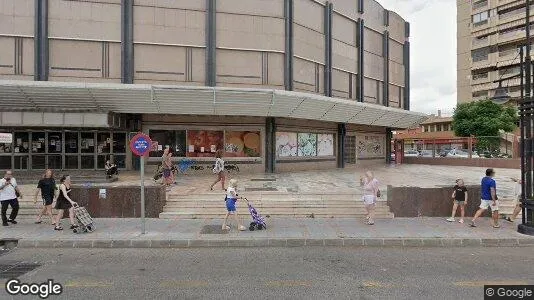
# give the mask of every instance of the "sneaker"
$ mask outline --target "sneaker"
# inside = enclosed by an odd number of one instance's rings
[[[3,226],[8,226],[10,225],[6,222],[7,223],[3,223]]]
[[[512,223],[515,221],[513,220],[509,217],[505,218],[505,220]]]
[[[223,225],[222,230],[230,230],[230,227],[228,226],[224,226]]]
[[[493,228],[497,229],[501,227],[499,224],[495,224],[497,225],[493,225]]]
[[[454,222],[455,220],[455,218],[451,217],[447,219],[445,219],[449,222]]]
[[[13,224],[17,224],[18,222],[14,220],[10,220],[12,219],[9,220],[7,221]]]
[[[461,224],[465,223],[464,222],[463,218],[462,220],[461,218],[458,222]]]
[[[469,225],[471,227],[477,227],[475,223],[472,221],[471,222]]]
[[[239,225],[239,230],[241,231],[245,231],[246,229],[246,227],[245,227],[241,225],[240,227]]]

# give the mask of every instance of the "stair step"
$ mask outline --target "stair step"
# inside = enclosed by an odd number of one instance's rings
[[[159,217],[163,219],[192,219],[215,218],[223,218],[225,214],[194,214],[186,212],[181,213],[161,213]],[[327,214],[329,213],[320,214],[314,213],[314,217],[317,218],[365,218],[365,213],[343,214]],[[276,216],[285,217],[309,218],[311,214],[270,214],[271,217],[278,217]],[[390,219],[394,217],[392,213],[383,215],[379,214],[375,215],[375,219]],[[239,214],[240,217],[245,217],[251,215],[245,214]]]

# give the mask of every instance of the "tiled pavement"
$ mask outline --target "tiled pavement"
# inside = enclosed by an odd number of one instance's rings
[[[366,170],[372,170],[382,185],[427,187],[444,186],[453,186],[456,178],[463,178],[467,185],[479,185],[486,168],[470,167],[412,165],[407,164],[401,165],[385,165],[381,163],[360,168],[348,169],[339,169],[320,171],[297,172],[270,174],[242,174],[230,173],[228,179],[235,178],[239,180],[242,187],[273,187],[282,192],[299,193],[313,193],[322,194],[326,193],[355,194],[360,193],[359,179]],[[209,192],[209,185],[215,180],[209,169],[205,174],[196,175],[178,175],[177,184],[171,189],[176,193],[186,193],[192,195]],[[510,197],[513,193],[514,184],[509,178],[520,176],[520,171],[515,169],[496,169],[496,177],[498,193],[504,198]],[[139,172],[126,172],[121,174],[119,181],[107,184],[111,186],[139,184]],[[146,174],[146,185],[154,184],[151,178],[151,174]],[[272,181],[257,181],[257,179],[267,179],[265,178],[276,179]],[[220,183],[215,188],[220,189]]]
[[[470,228],[464,224],[446,222],[443,218],[402,218],[378,220],[374,226],[365,225],[364,220],[348,219],[271,218],[267,220],[268,230],[238,232],[235,227],[229,232],[223,233],[219,230],[222,219],[175,220],[147,219],[145,234],[141,234],[141,219],[95,219],[96,229],[93,233],[75,234],[66,229],[60,232],[54,231],[51,225],[41,224],[21,223],[2,228],[0,240],[18,240],[20,247],[60,247],[99,248],[194,247],[251,246],[397,246],[494,246],[500,245],[513,246],[534,245],[534,237],[522,235],[516,232],[517,224],[503,223],[500,229],[491,229],[488,218],[480,220],[477,228]],[[200,230],[209,225],[218,234],[202,234]]]

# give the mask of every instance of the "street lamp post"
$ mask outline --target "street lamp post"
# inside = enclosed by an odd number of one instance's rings
[[[534,138],[533,130],[534,128],[534,102],[531,96],[532,85],[531,58],[530,13],[530,0],[525,0],[526,4],[525,27],[526,25],[526,41],[525,52],[521,46],[519,54],[521,58],[520,64],[521,90],[521,95],[519,103],[521,138],[520,136],[521,169],[522,191],[521,195],[522,209],[522,221],[518,228],[518,232],[530,235],[534,235],[534,208],[533,185],[533,173],[534,169],[533,162]],[[495,93],[493,100],[497,102],[504,102],[510,98],[506,90],[501,86],[502,79],[500,79],[498,88]],[[525,56],[524,62],[523,55]]]

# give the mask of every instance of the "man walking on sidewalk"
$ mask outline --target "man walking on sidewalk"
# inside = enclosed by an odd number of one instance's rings
[[[498,210],[499,210],[496,192],[496,183],[494,179],[495,173],[493,169],[486,169],[486,176],[482,179],[481,184],[481,203],[474,217],[471,222],[470,227],[476,227],[475,220],[483,213],[489,208],[491,208],[493,221],[493,228],[499,228],[498,219],[499,215]]]
[[[19,204],[17,198],[22,196],[17,186],[16,180],[13,176],[11,171],[6,171],[4,178],[0,179],[0,191],[1,213],[3,226],[9,226],[8,222],[14,224],[18,224],[15,220],[17,216],[19,208]],[[7,218],[6,213],[9,205],[12,209],[9,220]]]

